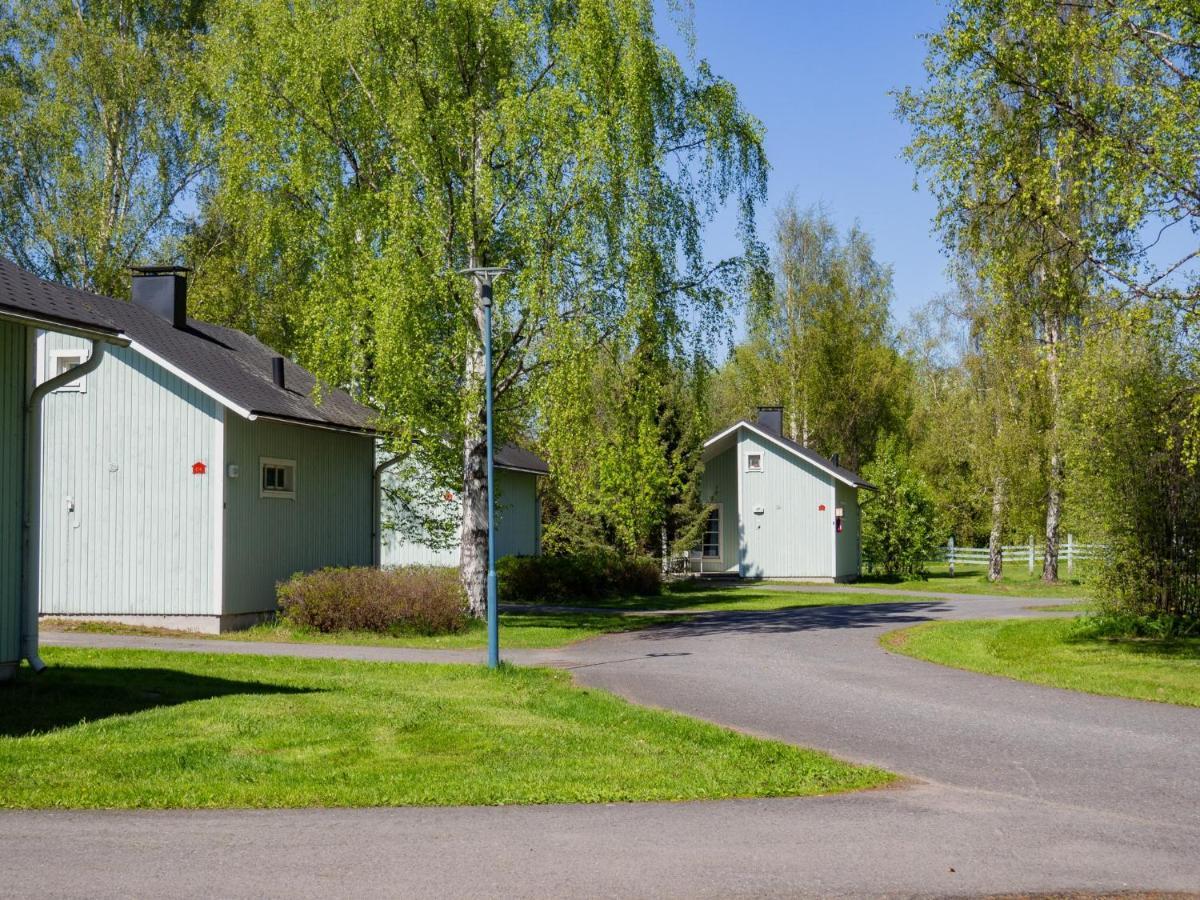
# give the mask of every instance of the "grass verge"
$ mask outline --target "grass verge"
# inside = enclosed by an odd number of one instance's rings
[[[1090,637],[1077,619],[1018,619],[1006,620],[933,622],[886,634],[880,640],[890,650],[930,662],[1062,688],[1098,694],[1200,707],[1200,638],[1158,641]]]
[[[1020,560],[1006,564],[1004,577],[998,582],[988,581],[985,567],[956,566],[955,576],[951,576],[945,564],[931,564],[927,579],[909,579],[868,576],[859,579],[855,584],[863,586],[952,593],[987,594],[1070,599],[1086,599],[1091,593],[1085,581],[1079,578],[1064,579],[1054,583],[1043,582],[1038,571],[1031,577],[1024,564]]]
[[[661,595],[616,597],[586,601],[588,607],[624,612],[645,611],[685,610],[698,612],[713,611],[762,611],[800,607],[847,605],[861,605],[894,602],[913,602],[911,597],[849,592],[814,592],[767,590],[757,588],[752,584],[713,584],[699,581],[669,584]],[[567,607],[581,605],[565,599],[560,605]]]
[[[671,713],[638,707],[604,692],[574,687],[566,673],[551,670],[396,664],[158,652],[46,648],[47,672],[35,677],[25,668],[0,695],[0,806],[11,808],[189,808],[507,804],[689,800],[822,794],[881,786],[895,777],[875,768],[851,765],[818,752],[751,737]]]
[[[425,649],[478,649],[486,646],[486,625],[481,622],[472,623],[466,631],[445,635],[384,635],[368,632],[346,632],[326,633],[298,627],[279,621],[262,624],[245,630],[216,635],[208,635],[169,629],[124,625],[117,623],[58,618],[43,620],[43,628],[49,630],[150,636],[199,638],[254,642],[317,643]],[[616,614],[560,613],[550,614],[514,613],[500,615],[500,642],[503,647],[529,649],[558,647],[606,633],[636,630],[667,621],[661,617],[627,617]]]

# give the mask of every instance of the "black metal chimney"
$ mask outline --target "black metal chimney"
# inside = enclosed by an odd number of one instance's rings
[[[187,322],[187,274],[192,270],[179,266],[132,266],[133,275],[131,296],[133,303],[168,321],[177,329],[185,329]]]
[[[758,416],[755,424],[762,430],[774,435],[782,436],[783,410],[782,406],[764,406],[758,408]]]
[[[276,356],[272,358],[272,371],[274,383],[280,388],[285,388],[284,358],[280,356]]]

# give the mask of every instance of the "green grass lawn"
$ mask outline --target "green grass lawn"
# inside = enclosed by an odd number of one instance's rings
[[[881,641],[889,649],[913,657],[950,666],[1052,686],[1100,694],[1200,707],[1200,637],[1165,642],[1088,637],[1077,619],[1016,619],[1012,620],[938,622],[928,623],[884,635]]]
[[[953,593],[990,594],[1069,599],[1086,599],[1090,593],[1083,578],[1066,579],[1064,562],[1063,579],[1052,585],[1040,580],[1040,569],[1031,577],[1024,562],[1018,560],[1006,562],[1003,578],[998,582],[990,582],[986,576],[986,567],[980,566],[975,567],[957,566],[955,576],[950,576],[946,564],[931,564],[927,579],[907,579],[864,576],[855,583],[864,586]]]
[[[604,692],[574,687],[564,672],[536,669],[396,664],[158,652],[45,648],[48,669],[38,677],[22,668],[15,682],[0,688],[0,807],[135,808],[362,806],[658,801],[821,794],[880,786],[894,778],[881,770],[844,763],[821,753],[751,737],[671,713],[638,707]]]
[[[771,610],[795,607],[872,604],[886,602],[907,602],[912,598],[849,592],[821,592],[817,593],[791,592],[758,588],[752,583],[717,584],[701,581],[683,581],[667,585],[661,595],[641,595],[573,601],[564,600],[557,603],[569,607],[589,607],[629,612],[638,611],[686,610],[698,612],[732,610]]]
[[[98,633],[217,639],[223,640],[345,644],[425,649],[477,649],[486,647],[486,624],[474,621],[464,632],[435,636],[411,635],[392,636],[366,632],[346,632],[326,633],[294,627],[283,622],[266,623],[245,630],[216,635],[205,635],[174,630],[67,619],[48,619],[43,622],[43,629]],[[663,617],[628,617],[617,614],[560,613],[550,614],[514,613],[500,615],[500,642],[503,647],[532,649],[558,647],[601,634],[641,629],[665,621]]]

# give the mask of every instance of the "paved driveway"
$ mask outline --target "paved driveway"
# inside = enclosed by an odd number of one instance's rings
[[[907,787],[828,798],[683,804],[446,809],[171,812],[167,813],[41,812],[0,814],[0,893],[66,895],[316,896],[343,895],[668,896],[942,894],[1053,890],[1200,889],[1200,710],[1081,695],[947,669],[887,654],[876,645],[879,633],[922,620],[1027,614],[1028,600],[919,597],[882,605],[703,614],[689,622],[587,642],[535,660],[571,667],[580,682],[616,691],[630,698],[889,767],[913,779]]]

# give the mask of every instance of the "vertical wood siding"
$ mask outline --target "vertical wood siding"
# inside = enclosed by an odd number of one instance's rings
[[[502,469],[496,469],[496,516],[497,520],[496,547],[497,558],[512,555],[536,555],[540,553],[540,506],[537,495],[537,475]],[[435,549],[422,540],[419,534],[413,533],[417,526],[411,522],[398,529],[387,529],[382,532],[381,563],[386,566],[413,564],[458,567],[460,547],[457,541],[449,548]],[[384,478],[396,476],[387,473]]]
[[[844,579],[856,578],[861,574],[860,545],[860,518],[858,489],[847,485],[839,481],[837,485],[837,505],[844,511],[842,532],[837,535],[837,577]]]
[[[0,668],[17,662],[20,649],[21,576],[22,568],[21,508],[23,484],[23,407],[27,370],[27,330],[22,326],[0,321]]]
[[[260,420],[251,422],[229,413],[225,428],[225,462],[239,467],[237,479],[221,473],[225,493],[224,564],[225,614],[260,612],[275,609],[276,584],[294,574],[331,566],[371,565],[372,558],[372,476],[374,461],[374,439],[346,433]],[[262,457],[296,460],[295,499],[260,497],[260,461]]]
[[[833,479],[818,468],[743,428],[739,430],[737,464],[742,480],[741,514],[743,523],[744,555],[743,574],[747,577],[828,578],[833,576]],[[745,472],[745,457],[748,452],[761,452],[764,458],[762,472]],[[762,507],[763,513],[754,513],[755,507]]]
[[[711,560],[704,561],[703,572],[738,572],[742,552],[738,508],[738,449],[736,444],[707,462],[701,480],[701,498],[704,503],[721,503],[721,559],[719,563]]]
[[[214,613],[213,491],[219,489],[220,461],[213,458],[217,407],[214,401],[129,348],[110,348],[98,369],[86,377],[85,392],[57,391],[44,398],[43,410],[39,588],[43,614],[197,615]],[[90,347],[90,341],[47,332],[39,342],[42,381],[51,372],[49,360],[52,350]],[[209,468],[205,475],[193,475],[192,465],[203,461]]]

